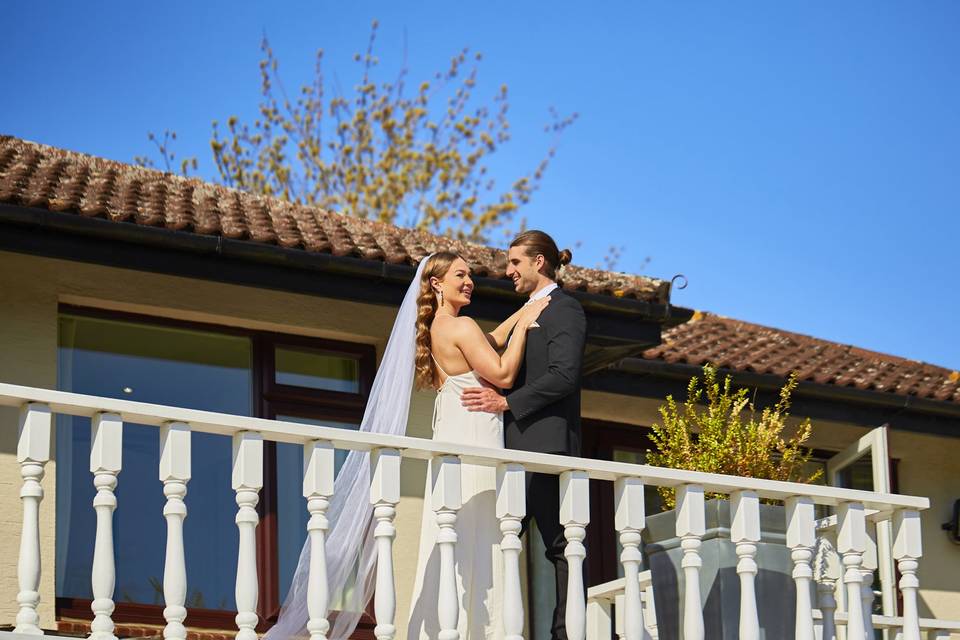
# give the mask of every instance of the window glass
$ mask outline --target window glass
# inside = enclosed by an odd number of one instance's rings
[[[275,361],[276,365],[275,380],[277,384],[349,393],[360,393],[360,381],[359,364],[356,358],[303,347],[282,346],[275,349]]]
[[[277,510],[278,532],[279,582],[279,595],[281,603],[285,599],[306,537],[306,527],[309,516],[306,506],[308,501],[302,496],[303,466],[303,450],[302,446],[286,443],[277,443]],[[321,426],[337,427],[356,430],[360,426],[356,424],[291,415],[276,415],[277,420]],[[337,449],[335,453],[335,474],[338,474],[349,452]],[[335,594],[330,607],[336,610]]]
[[[62,314],[59,325],[58,387],[65,391],[250,416],[252,404],[251,343],[248,338],[210,332]],[[183,525],[188,587],[186,607],[234,610],[234,589],[238,538],[234,521],[236,507],[231,486],[231,440],[225,436],[196,433],[192,435],[192,474],[186,498],[188,516]],[[118,507],[114,514],[114,541],[116,553],[115,601],[163,605],[162,587],[166,524],[162,513],[165,501],[158,477],[159,428],[125,423],[123,431],[123,459],[117,487]],[[95,532],[93,477],[89,471],[90,419],[60,416],[57,428],[56,596],[92,598],[90,580]]]

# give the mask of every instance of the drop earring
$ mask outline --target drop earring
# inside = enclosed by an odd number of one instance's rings
[[[438,289],[439,300],[440,302],[440,306],[443,307],[444,303],[444,298],[442,289]]]

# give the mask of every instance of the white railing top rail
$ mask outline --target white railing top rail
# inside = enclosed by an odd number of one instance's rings
[[[923,631],[951,631],[960,632],[960,621],[920,617],[919,622],[919,628]],[[874,614],[872,618],[872,623],[875,629],[888,629],[901,630],[904,625],[904,618],[900,616],[887,616]],[[836,624],[843,626],[848,623],[848,614],[837,610],[833,614]],[[814,609],[813,614],[815,620],[819,621],[823,619],[822,610]]]
[[[530,472],[557,474],[573,469],[585,472],[592,479],[614,481],[622,477],[639,477],[647,485],[662,486],[700,485],[708,492],[729,493],[745,490],[755,491],[761,498],[781,500],[796,496],[810,497],[816,504],[833,505],[848,502],[862,503],[866,508],[886,512],[896,509],[924,510],[930,507],[928,498],[838,488],[827,486],[758,479],[514,450],[504,450],[440,442],[428,439],[371,433],[168,406],[0,383],[0,405],[19,407],[27,403],[43,403],[54,413],[90,417],[98,413],[117,413],[124,422],[161,427],[171,422],[188,423],[193,431],[231,436],[243,431],[257,431],[267,440],[302,445],[314,440],[327,440],[340,449],[369,451],[380,448],[398,449],[405,458],[429,459],[439,455],[459,456],[466,463],[493,466],[506,462],[520,463]]]

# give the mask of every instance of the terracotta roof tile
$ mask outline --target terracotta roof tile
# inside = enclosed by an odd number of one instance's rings
[[[644,359],[699,365],[708,363],[736,371],[767,373],[785,377],[794,370],[805,381],[960,403],[960,372],[920,362],[832,342],[698,311],[690,321],[664,331],[662,344],[643,352]]]
[[[399,264],[414,264],[434,250],[457,250],[469,261],[478,275],[504,279],[507,261],[503,250],[463,242],[415,229],[408,229],[247,193],[200,181],[34,143],[10,136],[0,136],[0,203],[9,204],[206,235],[214,235],[301,250]],[[564,275],[566,289],[665,303],[669,295],[669,283],[646,277],[569,266]]]

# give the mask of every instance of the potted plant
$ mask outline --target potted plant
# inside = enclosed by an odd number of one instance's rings
[[[811,452],[804,446],[813,429],[809,418],[793,426],[788,425],[791,394],[797,386],[797,375],[791,375],[779,392],[777,403],[758,410],[745,388],[734,389],[730,375],[719,381],[716,369],[707,364],[701,377],[693,377],[688,384],[686,401],[680,405],[669,395],[660,410],[660,423],[653,425],[652,439],[655,449],[647,453],[648,465],[766,479],[800,482],[816,482],[822,473],[810,469]],[[703,563],[699,577],[707,640],[736,639],[738,635],[740,589],[735,546],[730,539],[730,511],[726,495],[707,495],[706,531],[700,551]],[[761,504],[761,538],[756,559],[760,569],[756,579],[760,625],[767,638],[793,638],[795,597],[790,552],[785,546],[785,513],[782,504]],[[680,564],[682,553],[675,531],[674,494],[671,488],[659,489],[665,512],[648,517],[644,551],[653,579],[660,638],[681,637],[684,580]]]

